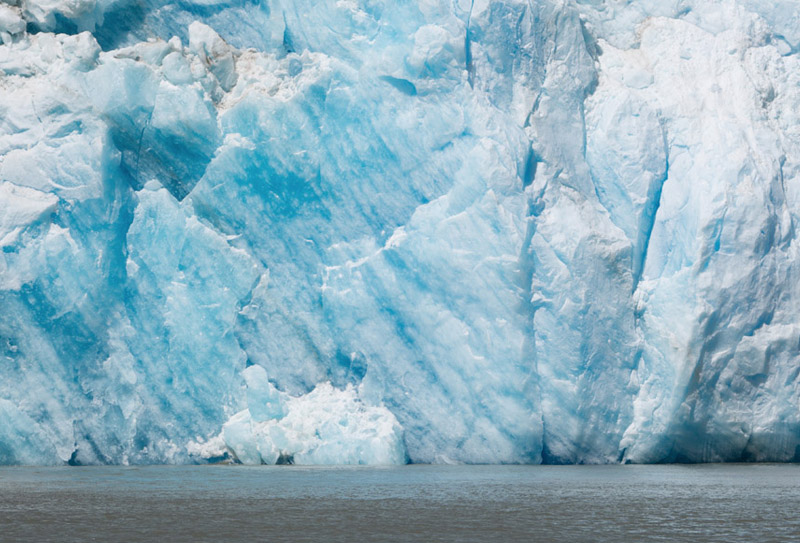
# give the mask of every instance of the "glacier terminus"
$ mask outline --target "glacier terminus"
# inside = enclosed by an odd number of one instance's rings
[[[1,0],[0,5],[0,464],[134,464],[214,462],[330,464],[800,461],[800,2],[788,0]]]

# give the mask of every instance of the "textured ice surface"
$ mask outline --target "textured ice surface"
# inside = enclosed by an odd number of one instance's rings
[[[236,414],[223,426],[221,434],[204,443],[189,444],[189,452],[201,459],[234,459],[247,464],[264,464],[286,463],[315,464],[401,464],[406,462],[401,428],[396,419],[386,407],[373,407],[362,404],[352,384],[343,390],[334,388],[330,383],[323,383],[304,396],[292,397],[276,390],[268,380],[265,370],[259,366],[251,366],[243,372],[247,385],[247,409]]]
[[[796,238],[800,179],[800,8],[796,2],[735,0],[521,1],[325,1],[15,0],[0,7],[0,463],[186,462],[228,458],[253,463],[544,462],[800,460],[800,263]]]

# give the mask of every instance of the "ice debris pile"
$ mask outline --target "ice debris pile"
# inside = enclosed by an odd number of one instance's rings
[[[292,397],[278,391],[268,380],[265,370],[259,366],[252,366],[243,371],[247,386],[247,408],[234,415],[223,427],[221,434],[205,442],[189,443],[188,452],[197,458],[223,461],[234,459],[247,464],[265,464],[290,463],[328,465],[337,464],[363,464],[382,465],[401,464],[406,462],[402,440],[402,431],[395,417],[384,407],[372,407],[363,405],[352,385],[342,390],[334,388],[330,383],[323,383],[304,396]]]
[[[553,463],[751,460],[800,460],[800,262],[796,232],[800,203],[800,4],[786,0],[424,0],[420,2],[268,0],[5,0],[0,9],[0,464],[158,463],[229,460],[253,463],[547,462]]]

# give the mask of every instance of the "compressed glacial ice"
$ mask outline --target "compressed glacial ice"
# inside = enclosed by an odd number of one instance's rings
[[[412,462],[537,463],[800,460],[800,262],[796,232],[800,210],[800,6],[786,0],[462,0],[386,1],[225,0],[3,0],[0,14],[0,464],[160,463],[213,461],[378,464]]]

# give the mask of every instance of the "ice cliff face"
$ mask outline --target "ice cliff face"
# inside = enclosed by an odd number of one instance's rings
[[[146,463],[236,459],[247,463],[550,462],[800,460],[800,263],[796,233],[800,201],[800,5],[784,0],[599,0],[251,1],[13,0],[0,8],[0,463]]]

